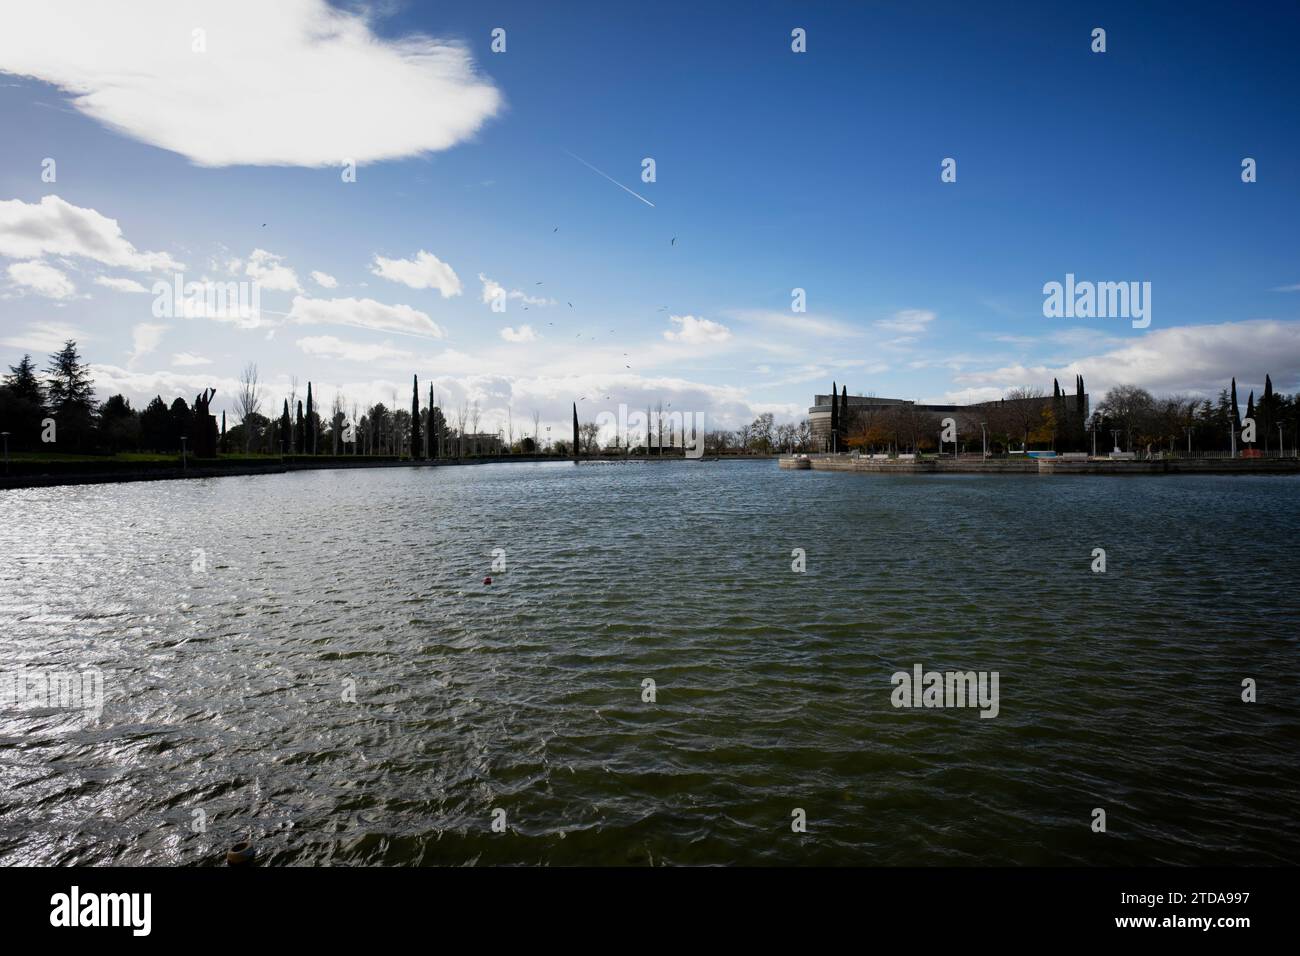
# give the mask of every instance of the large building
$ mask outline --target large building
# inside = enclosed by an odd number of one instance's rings
[[[925,404],[908,400],[873,396],[847,395],[849,425],[844,429],[851,433],[855,420],[860,421],[870,415],[894,412],[904,414],[911,413],[936,419],[950,416],[958,420],[959,425],[968,425],[973,420],[1014,414],[1022,407],[1032,415],[1041,415],[1042,410],[1050,407],[1053,400],[1051,395],[1018,399],[1003,399],[966,405],[950,404]],[[833,395],[817,394],[808,412],[809,422],[815,445],[823,449],[830,448]],[[1078,415],[1079,396],[1074,392],[1063,395],[1067,415],[1073,418]],[[1089,413],[1089,398],[1086,392],[1082,395],[1082,415],[1074,421],[1086,420]]]

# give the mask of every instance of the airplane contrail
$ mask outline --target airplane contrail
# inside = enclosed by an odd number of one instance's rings
[[[565,153],[597,173],[601,176],[654,209],[655,204],[606,174],[586,161],[565,149]]]

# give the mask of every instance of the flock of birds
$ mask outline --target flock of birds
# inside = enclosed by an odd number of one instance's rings
[[[670,241],[670,247],[675,247],[677,237],[673,236]],[[662,306],[656,311],[663,312],[668,310],[668,306]],[[574,309],[575,307],[572,301],[566,300],[569,308]],[[553,228],[553,234],[558,233],[559,229],[558,225]],[[536,286],[542,286],[544,282],[540,280],[535,282]],[[580,402],[586,400],[586,396],[582,396],[576,400]],[[631,370],[633,366],[625,363],[625,368]],[[553,321],[546,323],[552,327],[556,324]],[[609,333],[614,334],[617,330],[610,328]],[[612,396],[606,395],[604,400],[610,400]],[[260,227],[266,228],[267,223],[263,222]],[[576,338],[581,338],[582,332],[576,334]],[[524,305],[524,311],[529,311],[529,307]],[[624,358],[629,357],[629,353],[623,353]],[[671,407],[671,403],[668,403],[667,407]]]

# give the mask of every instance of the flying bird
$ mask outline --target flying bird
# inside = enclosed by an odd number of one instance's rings
[[[676,237],[673,237],[670,243],[670,245],[675,245]]]

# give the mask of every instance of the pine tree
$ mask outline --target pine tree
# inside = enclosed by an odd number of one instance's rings
[[[9,391],[13,397],[31,402],[43,409],[45,400],[41,385],[36,373],[35,366],[30,354],[25,354],[17,366],[10,366],[10,374],[5,376],[3,387]]]
[[[17,366],[10,366],[10,373],[0,385],[0,431],[10,431],[9,448],[16,450],[26,450],[36,448],[40,443],[41,423],[46,414],[43,391],[30,355],[25,355]]]
[[[92,381],[87,367],[81,360],[74,340],[68,339],[60,351],[51,355],[47,369],[46,394],[48,409],[57,422],[57,443],[61,449],[80,449],[89,443],[95,409]]]

